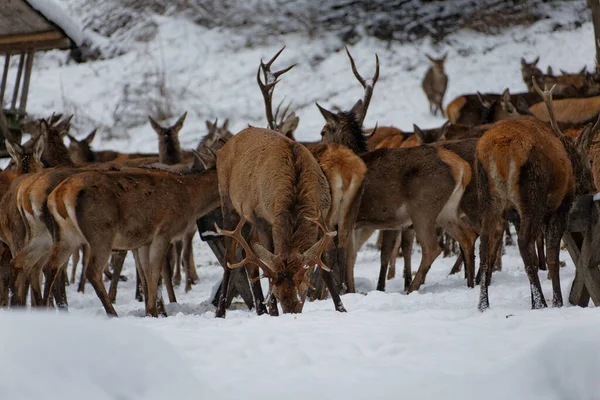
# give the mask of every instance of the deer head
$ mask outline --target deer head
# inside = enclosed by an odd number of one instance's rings
[[[97,132],[97,129],[94,129],[91,133],[87,135],[84,139],[80,140],[69,134],[66,134],[70,141],[70,144],[68,149],[70,157],[74,163],[79,164],[96,161],[95,152],[91,149],[91,144]]]
[[[448,53],[445,53],[442,58],[436,59],[427,54],[425,54],[429,61],[431,62],[433,70],[437,73],[439,73],[443,74],[444,72],[444,64],[446,60],[447,54]]]
[[[175,123],[174,125],[165,128],[149,116],[148,118],[153,129],[157,134],[159,138],[159,162],[168,165],[176,164],[181,162],[181,153],[179,141],[179,133],[183,126],[187,113],[186,111]]]
[[[218,126],[218,119],[216,119],[214,123],[208,120],[205,121],[208,130],[208,134],[203,137],[197,147],[198,152],[203,148],[208,148],[214,151],[218,151],[233,135],[228,128],[229,121],[230,120],[226,119],[221,127]]]
[[[44,149],[45,141],[39,136],[34,140],[22,145],[21,145],[8,139],[5,140],[5,145],[8,152],[15,164],[17,174],[32,173],[40,171],[45,167],[41,160]]]
[[[364,97],[355,104],[350,111],[334,113],[316,104],[326,122],[321,132],[322,139],[326,143],[336,143],[344,145],[352,150],[356,153],[362,153],[367,151],[367,147],[364,134],[363,135],[362,126],[366,116],[375,85],[379,76],[379,60],[376,54],[376,71],[370,84],[358,73],[355,63],[347,47],[346,51],[349,58],[352,70],[356,78],[364,89]]]
[[[532,77],[537,77],[538,79],[542,78],[543,74],[541,70],[536,66],[539,61],[539,55],[533,62],[529,63],[523,58],[521,58],[521,68],[523,81],[524,81],[530,92],[533,91],[533,86],[532,88],[531,81]]]
[[[330,270],[321,259],[323,253],[329,247],[337,233],[328,230],[323,222],[320,214],[315,218],[307,218],[307,220],[317,225],[324,233],[320,240],[303,253],[293,251],[275,255],[260,244],[255,242],[250,246],[242,236],[241,230],[246,221],[242,218],[234,231],[226,231],[216,227],[218,233],[234,238],[244,249],[246,256],[241,262],[230,265],[231,268],[241,267],[247,263],[252,263],[260,267],[263,271],[263,276],[269,279],[271,285],[272,293],[280,303],[284,313],[300,313],[302,309],[309,284],[309,273],[311,269],[315,265],[329,272]]]
[[[429,129],[424,131],[415,124],[413,126],[414,134],[420,144],[427,144],[434,143],[440,141],[444,139],[448,131],[450,124],[448,120],[441,128],[437,129]]]

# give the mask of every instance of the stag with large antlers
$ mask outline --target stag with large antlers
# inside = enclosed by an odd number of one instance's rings
[[[325,259],[332,271],[335,290],[340,293],[349,290],[354,291],[354,287],[349,287],[347,276],[352,272],[347,262],[352,259],[354,248],[353,231],[362,192],[362,185],[366,171],[366,167],[360,158],[347,148],[341,145],[332,143],[328,144],[315,143],[307,146],[320,165],[327,178],[331,193],[332,205],[328,213],[325,217],[328,226],[336,230],[338,234],[334,242],[335,246],[325,254]],[[272,117],[277,119],[269,122],[269,126],[275,126],[279,132],[289,138],[294,139],[293,133],[297,126],[299,121],[293,112],[288,117],[289,104],[283,111],[278,121],[281,102],[275,113],[267,112],[267,119]],[[259,79],[259,85],[265,101],[265,106],[268,111],[272,104],[274,85],[268,91]],[[314,297],[323,299],[326,294],[322,279],[318,279],[315,286]],[[270,64],[261,64],[260,69],[265,78],[271,75],[269,69]]]
[[[478,308],[482,311],[489,308],[488,287],[490,280],[494,250],[495,235],[506,211],[516,210],[520,217],[520,228],[518,234],[518,245],[530,283],[532,309],[547,307],[538,276],[535,258],[535,241],[542,229],[546,240],[547,262],[553,286],[553,307],[563,306],[559,275],[559,260],[560,242],[566,227],[569,211],[575,196],[592,192],[593,186],[588,158],[588,153],[592,140],[600,125],[600,117],[594,126],[589,125],[573,140],[563,134],[556,121],[552,103],[552,89],[542,91],[533,77],[533,87],[544,100],[550,117],[551,129],[541,122],[533,121],[503,121],[496,124],[479,141],[476,151],[477,178],[482,220],[480,258],[482,275],[481,290]]]

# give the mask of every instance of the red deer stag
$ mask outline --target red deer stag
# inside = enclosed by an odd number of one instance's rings
[[[490,266],[494,255],[495,231],[502,222],[504,212],[513,209],[520,215],[520,228],[518,234],[518,245],[530,283],[532,309],[547,307],[538,276],[535,258],[535,241],[542,229],[545,235],[548,267],[551,276],[553,289],[553,307],[563,306],[559,275],[559,260],[560,242],[566,227],[569,211],[575,196],[592,192],[593,187],[589,163],[587,158],[592,139],[598,128],[600,120],[593,126],[588,125],[574,141],[564,135],[556,123],[552,103],[552,89],[542,92],[534,78],[533,83],[534,89],[543,97],[550,116],[551,130],[546,125],[533,121],[505,121],[497,123],[479,141],[476,152],[477,179],[482,220],[480,258],[482,275],[481,290],[478,308],[483,311],[489,308],[488,287],[491,275]]]
[[[356,224],[357,228],[400,230],[413,224],[417,237],[423,249],[423,258],[415,279],[411,282],[412,276],[405,276],[405,284],[410,292],[419,289],[431,264],[441,252],[437,242],[436,223],[440,225],[454,237],[465,251],[471,251],[475,238],[471,231],[459,217],[459,204],[464,191],[471,178],[471,169],[468,163],[453,153],[444,149],[427,146],[399,149],[379,149],[366,154],[366,142],[362,130],[362,125],[373,89],[353,68],[355,75],[366,91],[365,101],[361,100],[348,112],[333,113],[326,110],[322,111],[326,121],[323,137],[325,142],[331,142],[345,145],[360,155],[367,167],[367,174],[364,183],[364,190]],[[473,268],[472,264],[467,268],[469,287],[474,285]],[[374,81],[378,74],[377,70]]]

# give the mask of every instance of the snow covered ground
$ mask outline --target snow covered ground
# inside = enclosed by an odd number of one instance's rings
[[[368,399],[481,399],[600,399],[600,348],[597,341],[600,319],[599,310],[570,307],[531,312],[529,285],[516,247],[507,247],[503,271],[494,275],[490,295],[491,309],[483,314],[476,310],[479,289],[468,289],[460,276],[447,276],[454,258],[436,260],[420,292],[404,296],[400,278],[388,282],[386,293],[374,291],[379,268],[378,253],[369,247],[359,254],[356,271],[359,293],[343,296],[348,314],[336,313],[330,300],[306,304],[302,315],[258,316],[238,304],[224,320],[216,319],[208,298],[222,271],[203,242],[195,242],[199,282],[189,294],[177,287],[178,304],[168,305],[169,318],[144,318],[143,304],[134,301],[133,259],[127,258],[125,272],[130,281],[121,283],[116,307],[121,319],[108,320],[90,285],[82,296],[73,285],[68,288],[70,307],[68,316],[51,313],[0,311],[0,391],[2,398],[119,399],[197,398],[218,399]],[[269,57],[284,43],[287,47],[276,67],[299,63],[277,86],[275,97],[292,99],[300,117],[299,139],[316,139],[323,122],[313,103],[349,108],[363,93],[352,76],[347,59],[335,37],[311,41],[294,35],[260,48],[245,48],[244,38],[221,31],[204,29],[180,19],[153,17],[159,26],[156,38],[147,43],[125,40],[119,44],[129,52],[115,59],[80,65],[64,63],[66,53],[52,52],[36,57],[29,110],[44,116],[59,110],[75,112],[76,128],[80,136],[100,124],[106,129],[96,148],[116,148],[122,151],[156,151],[156,138],[144,117],[153,106],[164,107],[157,87],[163,76],[173,116],[189,111],[181,141],[192,147],[205,132],[204,119],[230,118],[235,131],[249,123],[264,126],[263,107],[255,76],[259,59]],[[389,48],[369,38],[350,48],[362,74],[368,77],[373,73],[375,51],[381,59],[381,75],[369,111],[367,126],[391,124],[410,131],[414,122],[424,128],[442,125],[443,119],[431,117],[419,83],[427,67],[424,52],[441,53],[448,50],[447,72],[450,80],[446,103],[460,93],[479,91],[525,90],[520,74],[520,56],[532,59],[541,54],[540,67],[550,64],[556,69],[579,70],[582,64],[593,66],[593,31],[590,22],[570,32],[551,33],[551,20],[526,28],[515,28],[500,36],[487,37],[465,32],[451,36],[446,44],[434,48],[427,41]],[[560,254],[567,265],[561,271],[563,294],[567,298],[575,269],[566,251]],[[551,298],[551,284],[540,271],[545,297]],[[109,126],[120,136],[126,131],[129,136],[107,141]],[[421,251],[416,246],[412,269],[417,268]]]

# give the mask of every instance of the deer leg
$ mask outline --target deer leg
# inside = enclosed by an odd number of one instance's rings
[[[532,309],[538,309],[547,307],[537,272],[538,271],[537,267],[535,245],[535,240],[540,231],[540,225],[538,221],[533,221],[532,218],[522,218],[518,238],[518,244],[520,253],[525,265],[525,270],[530,282],[532,305]]]
[[[196,269],[194,258],[193,245],[193,238],[196,232],[195,228],[192,233],[184,236],[183,242],[183,246],[182,257],[184,269],[186,276],[186,282],[185,291],[188,292],[192,289],[192,285],[196,284],[199,279]]]
[[[221,292],[215,316],[217,318],[224,318],[226,314],[227,298],[231,274],[231,270],[229,266],[235,258],[236,252],[236,244],[234,239],[226,236],[224,240],[226,251],[225,256],[227,267],[225,267],[221,286]],[[226,193],[221,193],[221,206],[223,217],[223,225],[222,229],[229,230],[234,230],[240,218],[235,211]]]
[[[168,250],[169,252],[169,259],[176,264],[170,265],[171,269],[174,273],[172,279],[175,286],[179,286],[181,283],[181,270],[179,260],[180,262],[181,249],[177,247],[182,243],[178,240],[177,242],[171,243]]]
[[[396,262],[399,255],[402,242],[404,235],[404,229],[396,239],[392,252],[392,256],[389,264],[387,276],[387,280],[395,279],[396,273]]]
[[[246,265],[245,268],[249,283],[251,287],[254,299],[254,304],[256,311],[257,315],[262,315],[267,313],[267,309],[265,305],[265,301],[259,279],[260,275],[258,267],[251,265]]]
[[[500,224],[491,216],[484,214],[480,239],[480,265],[479,274],[481,275],[480,296],[478,306],[479,311],[486,311],[489,307],[489,301],[488,288],[491,281],[492,268],[494,255],[493,249],[497,234],[497,228]]]
[[[84,293],[85,289],[86,277],[86,273],[85,269],[88,265],[84,262],[87,256],[86,251],[89,251],[87,247],[88,246],[82,246],[81,249],[83,257],[82,269],[81,271],[79,283],[77,291],[81,293]],[[79,247],[78,250],[76,251],[79,251]]]
[[[9,268],[11,256],[10,248],[4,243],[0,242],[0,307],[8,307],[9,303],[10,279],[10,272]]]
[[[159,281],[162,273],[167,252],[169,250],[170,244],[166,239],[156,236],[149,247],[149,256],[147,262],[142,259],[142,269],[144,273],[146,284],[146,290],[147,294],[146,299],[146,316],[158,317],[158,312],[157,303],[159,299]]]
[[[514,244],[510,228],[510,226],[508,220],[505,224],[505,245],[508,246],[513,246]]]
[[[379,291],[385,291],[386,278],[388,265],[392,256],[394,246],[401,232],[397,230],[385,230],[381,231],[383,235],[382,239],[380,261],[380,272],[378,280],[377,289]]]
[[[335,287],[333,280],[332,273],[322,270],[324,269],[319,268],[320,274],[325,283],[330,294],[336,311],[341,312],[347,312],[341,300],[340,296]]]
[[[170,303],[176,303],[176,298],[173,283],[173,273],[172,269],[174,265],[172,257],[175,254],[171,251],[170,251],[172,244],[170,244],[165,254],[162,264],[161,274],[166,286],[169,300]],[[158,291],[162,296],[162,282],[160,282]]]
[[[417,272],[409,288],[408,293],[419,290],[420,286],[424,283],[426,275],[435,259],[441,254],[442,250],[439,245],[437,239],[435,221],[431,220],[429,221],[423,220],[421,224],[414,224],[414,226],[416,237],[422,248],[422,258]]]
[[[79,249],[72,254],[71,258],[72,262],[72,266],[70,283],[72,284],[76,283],[75,282],[77,267],[78,263],[79,265],[80,258],[80,254]]]
[[[538,260],[538,268],[541,270],[547,270],[544,243],[544,237],[543,233],[540,232],[536,239],[537,254]]]
[[[146,287],[143,274],[141,258],[139,249],[132,250],[132,254],[134,258],[136,273],[136,280],[135,299],[139,302],[144,302],[145,287]]]
[[[469,288],[473,288],[475,284],[475,253],[474,255],[475,247],[475,242],[477,238],[476,232],[468,227],[460,220],[450,221],[444,224],[445,231],[449,233],[451,237],[459,243],[462,253],[464,257],[466,278],[467,278],[467,285]]]
[[[406,292],[412,283],[412,251],[415,238],[415,231],[412,227],[403,230],[401,237],[401,246],[403,255],[403,259],[404,263],[403,269],[404,287]]]
[[[568,211],[565,210],[564,204],[559,207],[556,215],[551,218],[546,227],[545,236],[547,255],[548,269],[553,289],[553,298],[552,303],[553,307],[563,307],[563,301],[560,280],[560,262],[559,257],[561,240],[566,228],[566,224]]]
[[[109,290],[109,297],[113,305],[116,301],[117,291],[118,284],[120,280],[120,276],[123,269],[124,263],[126,257],[127,251],[113,251],[109,262],[112,264],[113,273]]]
[[[106,312],[109,317],[117,317],[117,314],[107,293],[103,280],[103,273],[106,265],[108,264],[111,253],[110,245],[105,243],[99,246],[94,246],[89,249],[89,262],[86,262],[86,274],[87,278],[94,289]]]
[[[56,277],[63,272],[61,268],[68,263],[70,257],[74,250],[68,243],[58,241],[53,244],[49,252],[49,256],[45,261],[44,269],[48,274],[46,283],[44,287],[43,302],[44,305],[49,306],[53,286],[56,280],[61,281]]]
[[[57,307],[59,311],[67,311],[68,307],[68,302],[66,292],[66,286],[68,282],[67,268],[68,266],[68,259],[67,262],[62,266],[53,286],[52,290],[54,299]]]

